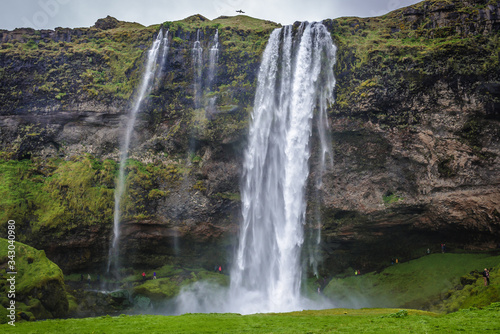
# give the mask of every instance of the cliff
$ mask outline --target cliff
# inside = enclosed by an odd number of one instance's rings
[[[129,163],[122,238],[124,262],[136,267],[157,267],[169,262],[209,267],[229,261],[240,217],[239,198],[240,167],[261,55],[270,33],[278,25],[243,16],[223,17],[211,21],[197,14],[184,20],[147,27],[106,18],[98,21],[94,27],[75,29],[0,31],[0,149],[2,153],[0,197],[3,205],[2,221],[15,218],[23,241],[42,250],[67,273],[84,270],[102,271],[106,263],[112,228],[114,180],[117,172],[120,135],[140,78],[146,52],[160,28],[169,31],[170,49],[161,80],[157,82],[136,124]],[[334,162],[325,173],[317,202],[313,181],[317,171],[316,156],[312,155],[309,212],[311,224],[318,211],[322,222],[323,274],[331,275],[352,266],[365,270],[380,268],[394,256],[405,260],[423,255],[427,247],[436,252],[442,242],[452,250],[495,250],[500,232],[499,156],[500,112],[499,50],[500,6],[499,1],[427,1],[375,18],[344,18],[324,21],[338,49],[335,71],[337,77],[336,102],[329,111]],[[220,45],[217,72],[213,83],[202,82],[203,93],[197,92],[192,47],[198,36],[203,49],[208,50],[218,29]],[[208,75],[208,52],[204,53],[202,79]],[[215,110],[209,104],[215,96]]]

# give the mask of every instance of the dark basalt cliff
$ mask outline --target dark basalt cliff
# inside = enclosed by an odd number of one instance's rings
[[[312,180],[308,189],[310,229],[319,212],[322,223],[322,270],[331,275],[352,266],[365,270],[380,268],[394,256],[405,260],[423,255],[427,248],[437,252],[440,243],[447,243],[448,249],[487,250],[497,249],[500,236],[500,3],[496,1],[427,1],[375,18],[344,18],[324,21],[338,49],[335,71],[337,77],[336,102],[329,111],[334,162],[323,177],[323,188],[317,191]],[[0,31],[0,137],[3,220],[16,219],[22,240],[44,252],[67,273],[82,270],[104,270],[112,228],[113,194],[121,132],[140,78],[146,52],[161,26],[145,27],[108,18],[99,20],[93,28]],[[278,25],[241,16],[208,20],[198,15],[176,22],[165,22],[161,28],[169,31],[170,47],[162,78],[156,84],[136,124],[130,156],[121,243],[124,263],[138,267],[153,267],[175,262],[211,268],[216,264],[229,262],[240,218],[239,187],[242,158],[261,56],[269,34]],[[218,28],[220,45],[217,73],[213,83],[204,81],[200,107],[196,107],[192,48],[199,28],[202,48],[207,51]],[[314,153],[311,158],[311,180],[315,179],[317,159]],[[203,79],[208,72],[208,52],[204,52]],[[209,98],[216,97],[216,109],[210,108]],[[313,153],[318,138],[313,137]]]

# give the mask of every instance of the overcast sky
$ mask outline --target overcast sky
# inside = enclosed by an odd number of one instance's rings
[[[256,18],[269,20],[283,24],[290,24],[296,21],[318,21],[328,18],[334,18],[346,16],[354,16],[365,17],[382,15],[392,10],[420,2],[419,0],[271,0],[0,0],[1,7],[0,14],[0,29],[6,29],[10,30],[20,27],[30,27],[38,29],[53,29],[57,27],[88,27],[93,25],[97,19],[110,15],[120,20],[140,23],[147,26],[168,21],[176,21],[195,14],[200,14],[210,19],[214,19],[222,15],[230,16],[237,15],[236,10],[244,10],[245,14]]]

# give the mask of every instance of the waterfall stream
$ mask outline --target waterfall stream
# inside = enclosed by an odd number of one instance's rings
[[[216,75],[217,65],[219,53],[218,30],[217,28],[209,53],[209,67],[208,76],[207,89],[210,91]],[[210,118],[217,113],[216,106],[216,102],[217,98],[216,94],[208,99],[206,110],[206,115]]]
[[[202,92],[202,84],[201,77],[202,79],[203,61],[203,48],[201,47],[200,36],[200,28],[197,31],[197,38],[194,44],[192,51],[192,58],[194,69],[194,99],[195,109],[200,107]]]
[[[147,57],[144,71],[139,89],[135,97],[133,104],[126,126],[120,147],[120,158],[119,173],[115,193],[114,217],[112,242],[109,251],[107,271],[110,272],[111,269],[117,270],[120,266],[119,260],[120,252],[119,244],[121,215],[121,205],[125,190],[125,184],[126,178],[125,171],[131,139],[138,113],[141,109],[143,102],[149,94],[157,78],[161,75],[168,51],[168,30],[165,35],[164,35],[161,29],[147,53]],[[160,48],[163,52],[159,55]],[[160,65],[158,68],[158,61]]]
[[[282,312],[312,308],[326,307],[301,295],[302,270],[301,259],[304,240],[304,226],[306,222],[306,186],[309,175],[310,141],[313,129],[313,118],[317,120],[319,143],[319,173],[323,173],[330,145],[327,139],[327,122],[326,111],[328,103],[333,103],[333,90],[335,83],[333,71],[336,49],[326,28],[321,23],[303,23],[295,31],[291,25],[273,31],[264,52],[258,76],[258,81],[247,147],[244,156],[241,190],[242,206],[242,221],[240,227],[239,241],[230,274],[230,286],[228,291],[223,291],[217,296],[212,295],[215,288],[208,288],[200,283],[181,293],[177,300],[177,313],[194,312],[236,312],[244,314],[262,312]],[[316,238],[318,245],[320,236],[318,228]]]
[[[333,101],[335,48],[328,32],[322,24],[302,23],[294,37],[291,25],[275,30],[271,35],[264,54],[258,78],[258,84],[243,169],[243,181],[241,189],[243,221],[240,230],[239,246],[231,274],[231,288],[238,294],[248,291],[257,292],[262,303],[259,310],[282,311],[300,309],[302,272],[301,261],[301,251],[304,240],[304,226],[306,219],[306,184],[309,174],[310,140],[312,133],[312,121],[314,117],[320,117],[320,138],[324,133],[327,103]],[[322,150],[328,152],[327,143],[321,138]],[[314,115],[316,107],[319,113]]]

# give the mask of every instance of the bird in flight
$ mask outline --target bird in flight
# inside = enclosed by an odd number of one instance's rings
[[[244,11],[240,10],[236,10],[236,12],[241,13],[246,13]]]

